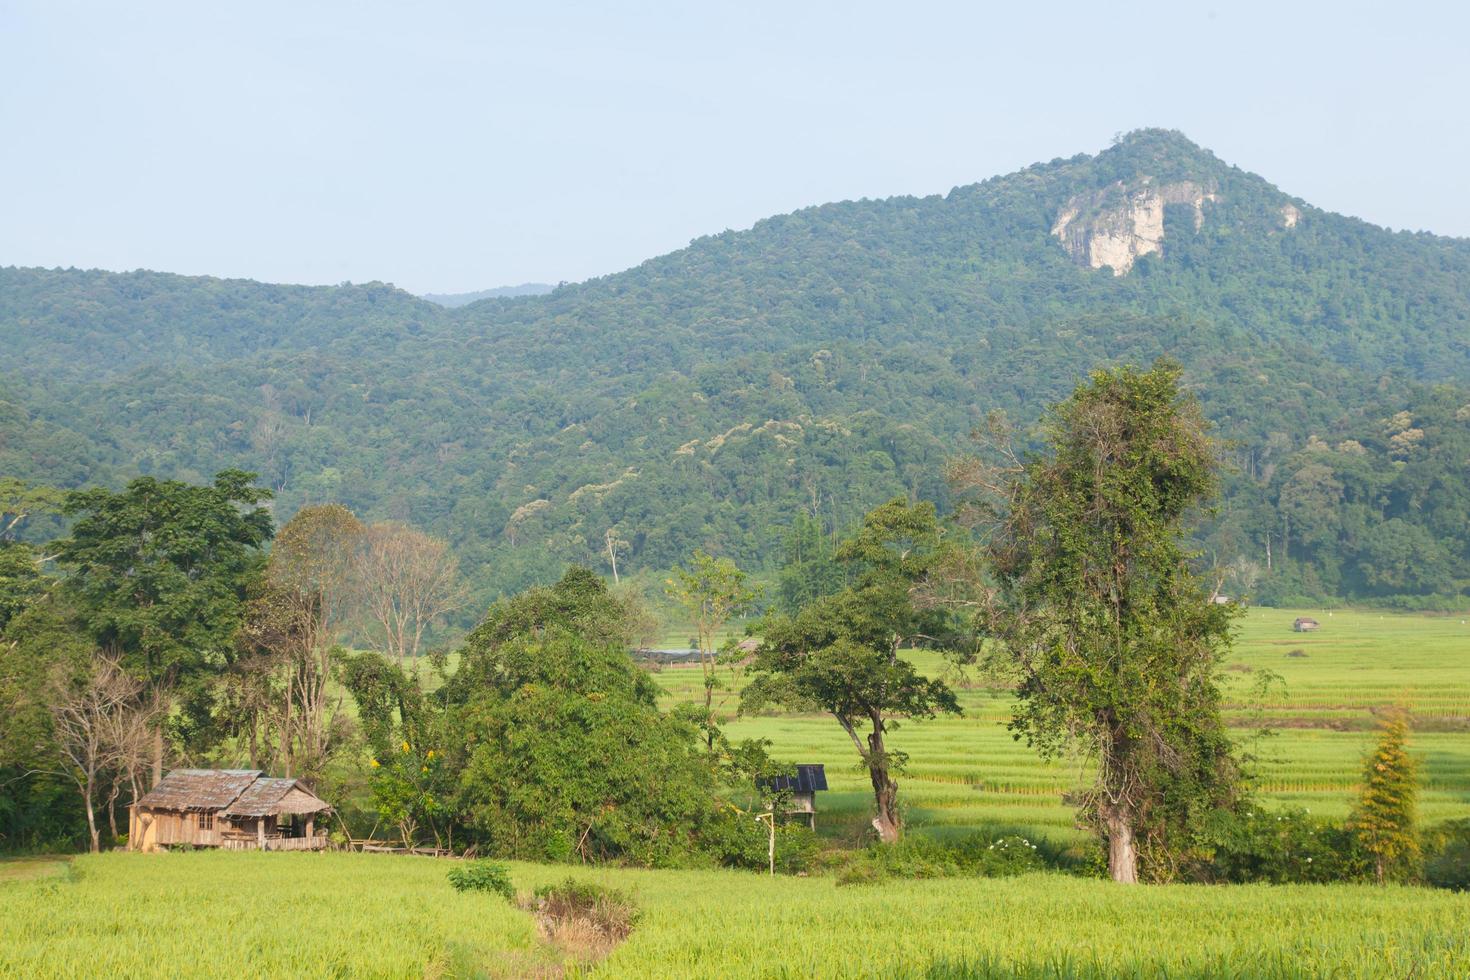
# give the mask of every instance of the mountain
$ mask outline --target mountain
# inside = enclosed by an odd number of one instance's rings
[[[457,308],[486,299],[544,295],[554,290],[555,286],[542,283],[525,283],[520,285],[497,287],[473,292],[449,294],[422,294],[422,298],[441,306],[449,308]]]
[[[337,498],[366,516],[406,519],[450,538],[485,596],[554,575],[568,559],[600,564],[609,528],[629,546],[620,567],[664,569],[698,546],[768,569],[780,561],[784,531],[803,510],[834,530],[899,492],[947,503],[944,465],[991,408],[1029,421],[1097,365],[1174,357],[1232,447],[1228,495],[1200,538],[1215,559],[1237,569],[1235,586],[1271,598],[1324,595],[1450,601],[1470,584],[1470,241],[1390,231],[1312,207],[1168,131],[1141,130],[1097,154],[1058,159],[937,196],[829,203],[705,238],[629,270],[534,296],[447,309],[380,283],[313,289],[160,274],[0,269],[0,471],[66,485],[151,473],[203,479],[225,465],[247,465],[277,490],[281,516],[306,503]]]

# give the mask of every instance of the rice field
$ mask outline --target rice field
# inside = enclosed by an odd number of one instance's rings
[[[1415,731],[1411,748],[1421,763],[1420,815],[1428,823],[1470,814],[1470,616],[1425,616],[1370,611],[1250,609],[1239,624],[1239,635],[1225,672],[1227,718],[1246,748],[1260,757],[1258,790],[1267,803],[1303,807],[1324,816],[1345,817],[1351,805],[1362,759],[1374,740],[1375,712],[1400,703],[1411,709]],[[902,726],[892,741],[911,758],[899,792],[911,829],[940,833],[984,827],[1009,827],[1062,839],[1074,834],[1072,811],[1061,803],[1061,794],[1085,778],[1084,760],[1064,760],[1046,765],[1005,730],[1011,703],[1006,695],[973,677],[954,679],[965,715]],[[832,791],[819,797],[819,830],[837,837],[860,834],[870,816],[870,790],[850,742],[831,719],[823,716],[732,717],[739,699],[730,696],[724,708],[729,736],[770,738],[775,755],[790,762],[825,762]],[[700,696],[699,671],[695,668],[669,668],[656,675],[670,703]],[[1263,670],[1278,674],[1285,686],[1260,705],[1252,702],[1250,692]],[[1322,623],[1319,632],[1300,634],[1290,628],[1298,615],[1311,615]],[[914,658],[931,674],[947,669],[937,655],[919,653]],[[1276,734],[1258,742],[1251,737],[1262,720],[1275,727]]]
[[[514,864],[512,878],[521,891],[575,874],[634,894],[643,914],[630,938],[590,972],[599,977],[1021,977],[1212,976],[1455,977],[1470,974],[1470,896],[1428,890],[1355,886],[1117,888],[1109,883],[1041,873],[1020,878],[901,882],[881,887],[838,887],[831,878],[771,878],[743,872],[596,870]],[[531,916],[492,896],[451,890],[444,860],[349,854],[198,853],[161,855],[108,854],[77,858],[64,877],[0,883],[0,977],[319,976],[372,977],[548,976],[581,970],[538,942]]]

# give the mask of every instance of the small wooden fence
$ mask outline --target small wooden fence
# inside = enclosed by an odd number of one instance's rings
[[[326,835],[316,835],[311,837],[283,838],[285,837],[267,838],[263,841],[265,851],[310,851],[326,849],[330,843]],[[222,841],[221,845],[224,849],[238,851],[262,849],[260,841],[254,838],[229,838]]]

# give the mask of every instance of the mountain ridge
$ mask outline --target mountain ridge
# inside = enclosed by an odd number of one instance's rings
[[[1313,439],[1378,446],[1368,429],[1414,405],[1435,405],[1434,445],[1458,446],[1454,409],[1438,404],[1431,386],[1470,383],[1470,241],[1387,230],[1317,209],[1166,130],[1145,130],[1092,155],[1076,154],[931,196],[836,202],[763,219],[744,231],[713,234],[631,268],[531,297],[444,309],[390,286],[278,287],[231,280],[0,270],[0,339],[17,358],[0,430],[0,463],[40,480],[51,472],[115,482],[137,471],[202,478],[226,462],[256,468],[277,491],[283,515],[303,503],[338,498],[366,514],[411,520],[452,538],[486,595],[554,575],[564,561],[596,562],[608,527],[630,542],[629,567],[666,567],[697,546],[761,567],[779,560],[781,529],[804,509],[833,530],[895,492],[947,503],[943,464],[990,408],[1029,419],[1095,365],[1173,356],[1237,450],[1244,477],[1233,480],[1226,504],[1250,510],[1232,529],[1205,528],[1217,551],[1260,557],[1279,519],[1286,463]],[[1346,530],[1279,587],[1368,589],[1352,561],[1323,564],[1327,550],[1357,547]],[[1122,241],[1127,269],[1093,262],[1097,235]],[[1088,227],[1075,249],[1055,229],[1069,206]],[[1396,464],[1385,436],[1374,460]]]

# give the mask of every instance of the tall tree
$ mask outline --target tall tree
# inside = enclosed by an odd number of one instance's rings
[[[371,525],[362,534],[356,565],[360,600],[367,628],[377,648],[400,665],[418,656],[424,633],[434,622],[461,605],[465,597],[458,575],[458,564],[446,542],[402,524],[388,522]]]
[[[269,560],[269,587],[255,621],[265,642],[272,643],[284,662],[285,678],[282,729],[282,753],[286,775],[318,775],[332,747],[335,723],[343,699],[333,683],[342,635],[357,613],[357,563],[365,528],[349,509],[337,503],[303,508],[279,532]]]
[[[101,649],[116,652],[123,667],[155,692],[174,691],[189,722],[207,716],[211,681],[223,664],[245,613],[246,592],[264,564],[262,548],[272,535],[272,520],[262,503],[270,498],[270,492],[253,485],[253,474],[228,469],[217,475],[212,485],[199,486],[144,477],[133,481],[120,493],[101,488],[69,493],[63,511],[75,520],[70,537],[58,543],[58,563],[69,572],[65,584],[68,596]],[[154,735],[153,782],[162,778],[164,743],[161,724]]]
[[[714,692],[721,683],[718,673],[719,661],[716,638],[732,617],[748,610],[759,597],[760,589],[749,584],[747,574],[728,558],[715,558],[697,549],[692,556],[691,567],[676,569],[673,577],[666,581],[666,593],[686,609],[694,622],[704,685],[704,707],[711,745],[713,744]]]
[[[988,553],[996,587],[980,620],[998,652],[1020,676],[1012,731],[1047,754],[1078,746],[1096,758],[1095,782],[1083,797],[1082,818],[1107,840],[1111,876],[1119,882],[1170,878],[1199,813],[1232,802],[1240,774],[1220,715],[1219,664],[1229,641],[1232,607],[1210,603],[1208,586],[1192,572],[1182,522],[1216,490],[1216,451],[1196,401],[1180,389],[1178,368],[1163,362],[1146,372],[1131,368],[1097,372],[1044,419],[1045,452],[1022,460],[1007,451],[1000,464],[962,466],[955,472],[961,491],[983,491],[980,513],[990,512]]]
[[[921,645],[966,652],[969,645],[947,610],[919,601],[925,579],[947,556],[932,504],[894,500],[868,513],[857,533],[837,548],[836,559],[848,567],[854,584],[833,595],[813,599],[795,615],[775,615],[764,622],[763,641],[750,668],[757,675],[742,695],[742,711],[756,711],[770,704],[820,709],[833,715],[852,741],[870,776],[876,808],[874,826],[883,842],[897,841],[902,829],[896,776],[902,772],[907,755],[891,748],[887,740],[901,718],[917,720],[960,711],[955,695],[943,681],[926,677],[898,653],[903,647]]]
[[[1394,877],[1403,877],[1420,855],[1415,828],[1417,797],[1417,765],[1407,751],[1408,721],[1404,711],[1395,711],[1382,722],[1379,743],[1365,761],[1359,799],[1351,820],[1353,831],[1364,849],[1373,856],[1375,875],[1380,884]]]

